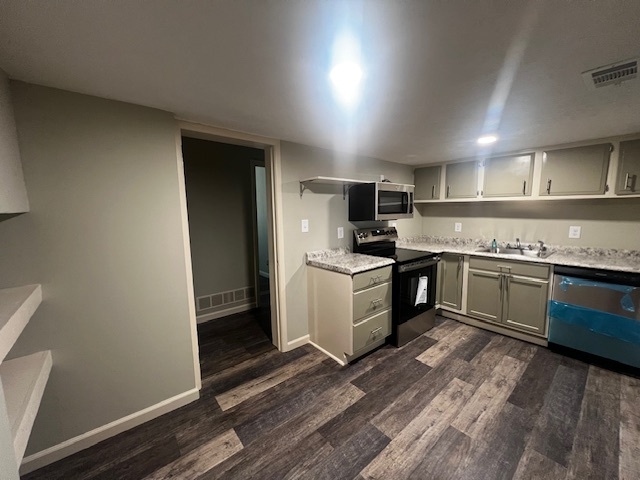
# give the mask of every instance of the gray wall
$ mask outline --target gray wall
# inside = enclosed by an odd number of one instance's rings
[[[269,271],[268,260],[268,229],[267,206],[266,169],[264,166],[258,166],[255,170],[256,194],[256,222],[257,230],[259,259],[258,260],[258,267],[259,271],[268,276]]]
[[[29,207],[21,165],[20,158],[8,77],[0,68],[0,214],[28,211]]]
[[[640,250],[640,199],[593,199],[595,200],[521,202],[452,204],[444,205],[424,204],[418,205],[423,219],[423,234],[467,238],[483,238],[489,241],[495,238],[499,241],[513,241],[518,238],[527,243],[542,240],[549,244],[558,245],[583,246]],[[581,239],[568,239],[568,230],[571,225],[582,226]],[[462,233],[454,232],[454,222],[462,222]]]
[[[195,388],[195,380],[180,205],[176,138],[177,126],[171,114],[157,110],[16,82],[12,90],[24,174],[31,201],[31,212],[0,223],[0,288],[41,282],[45,298],[9,356],[13,357],[51,348],[54,364],[26,454],[31,454]]]
[[[307,289],[307,272],[303,254],[308,251],[352,245],[352,229],[367,226],[363,223],[351,224],[348,220],[348,200],[344,200],[341,188],[336,186],[314,186],[312,191],[306,191],[300,199],[299,180],[315,176],[328,176],[369,180],[379,179],[381,175],[396,183],[413,183],[413,168],[371,158],[349,156],[318,148],[283,141],[281,147],[282,171],[282,189],[287,319],[288,317],[287,338],[291,341],[308,334]],[[413,219],[397,220],[399,235],[405,236],[422,234],[421,216],[417,212]],[[310,229],[309,233],[301,233],[301,219],[309,219]],[[340,225],[345,229],[344,239],[337,239],[337,229]]]
[[[185,172],[195,297],[237,289],[254,285],[254,250],[252,208],[251,159],[264,160],[263,150],[183,137],[182,144]]]

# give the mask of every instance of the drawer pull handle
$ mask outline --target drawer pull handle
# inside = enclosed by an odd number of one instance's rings
[[[379,327],[371,331],[371,335],[374,336],[378,333],[381,332],[382,328],[383,327]]]
[[[512,267],[511,266],[503,265],[497,265],[497,267],[501,269],[503,268],[511,270]]]
[[[372,304],[374,308],[379,305],[382,304],[383,300],[382,298],[377,298],[379,299],[375,299],[371,300],[371,304]]]
[[[374,277],[371,277],[371,283],[379,283],[381,280],[381,275],[378,275]]]

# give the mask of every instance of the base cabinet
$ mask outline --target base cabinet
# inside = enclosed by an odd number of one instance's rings
[[[464,255],[446,254],[441,255],[441,260],[439,265],[438,280],[438,284],[439,290],[437,298],[441,307],[445,307],[461,311],[462,305],[463,270],[464,262]]]
[[[391,333],[391,315],[392,267],[390,266],[360,273],[353,276],[309,266],[308,271],[308,286],[310,339],[313,344],[343,365],[377,347],[384,344],[385,340]]]
[[[505,326],[541,336],[546,336],[546,309],[548,297],[549,276],[550,270],[547,266],[526,264],[518,262],[500,261],[471,258],[468,281],[467,314],[472,317],[501,324]]]

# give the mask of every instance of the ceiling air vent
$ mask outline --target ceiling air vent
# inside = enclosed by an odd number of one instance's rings
[[[582,73],[583,78],[588,87],[593,89],[615,84],[619,84],[624,81],[630,80],[636,78],[638,70],[637,59],[633,59],[620,62],[590,70]]]

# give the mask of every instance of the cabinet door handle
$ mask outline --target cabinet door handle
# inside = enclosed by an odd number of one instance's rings
[[[509,290],[510,276],[504,276],[505,280],[505,294],[507,295],[509,294]]]
[[[381,327],[377,327],[377,328],[371,331],[371,335],[374,336],[382,330],[382,325]]]
[[[431,197],[432,199],[435,198],[435,185],[432,185]]]
[[[446,194],[447,199],[450,195],[450,185],[447,185]]]
[[[552,180],[550,179],[548,179],[547,182],[547,190],[546,188],[547,194],[550,194]]]
[[[525,179],[523,182],[523,187],[522,194],[525,195],[526,195],[526,183],[527,183]]]
[[[629,184],[629,179],[633,180],[633,176],[631,175],[627,172],[625,175],[624,186],[624,190],[630,190],[632,187],[633,186]]]
[[[459,273],[463,265],[463,257],[459,257],[458,260],[458,275],[459,277]]]

